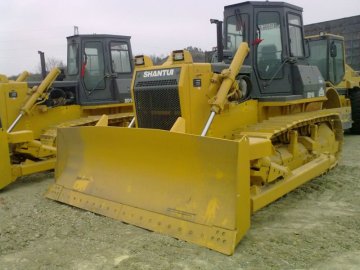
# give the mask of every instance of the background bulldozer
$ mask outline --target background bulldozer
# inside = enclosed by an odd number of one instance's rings
[[[9,184],[17,178],[21,176],[54,168],[56,153],[56,127],[94,125],[99,119],[102,114],[108,114],[110,125],[127,126],[132,118],[132,108],[130,90],[131,79],[133,68],[130,37],[110,35],[76,35],[67,38],[68,45],[67,74],[64,81],[54,81],[61,72],[57,69],[52,70],[40,85],[26,83],[27,72],[22,73],[16,81],[9,80],[6,76],[0,75],[0,189]]]
[[[225,53],[219,52],[219,63],[193,63],[191,55],[186,51],[174,51],[162,66],[153,66],[149,57],[139,56],[135,58],[136,67],[132,83],[136,128],[102,127],[59,128],[58,147],[59,151],[56,169],[56,182],[47,193],[46,197],[210,248],[226,254],[231,254],[250,226],[250,215],[304,183],[326,172],[337,164],[342,142],[343,131],[341,118],[351,117],[349,107],[329,108],[325,106],[331,97],[326,95],[326,83],[318,68],[306,60],[301,8],[283,2],[246,2],[224,7],[224,40],[217,43],[225,45]]]
[[[352,119],[347,119],[345,128],[349,128],[353,134],[360,134],[360,75],[345,63],[345,52],[344,39],[343,37],[326,33],[321,33],[320,35],[305,37],[308,43],[310,55],[308,59],[309,63],[318,67],[326,82],[327,90],[327,96],[329,96],[329,100],[325,106],[330,108],[349,107],[349,102],[351,103]]]

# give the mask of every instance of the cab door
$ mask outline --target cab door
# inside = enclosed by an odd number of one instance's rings
[[[290,69],[285,60],[287,55],[284,33],[286,31],[282,22],[282,14],[277,11],[270,11],[265,8],[255,8],[256,20],[256,40],[259,41],[256,47],[256,73],[260,83],[260,91],[264,96],[269,95],[269,96],[278,95],[287,95],[291,93],[291,82],[289,82],[290,74]]]
[[[105,54],[105,45],[103,40],[89,39],[84,39],[82,42],[82,57],[80,78],[81,90],[81,100],[80,98],[82,104],[95,103],[99,103],[112,102],[116,100],[110,88],[111,84],[109,80],[111,77],[111,73],[107,66],[105,62],[106,59]]]

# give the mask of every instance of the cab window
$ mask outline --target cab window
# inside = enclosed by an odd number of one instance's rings
[[[246,14],[236,14],[227,18],[226,27],[227,34],[226,45],[226,49],[233,51],[236,51],[240,44],[242,42],[246,40],[246,33],[248,25],[248,15]]]
[[[76,43],[72,43],[74,44],[69,44],[68,49],[67,69],[68,76],[69,75],[77,75],[79,70],[78,63],[78,55],[79,45]]]
[[[129,73],[131,72],[131,68],[129,51],[128,46],[126,43],[116,42],[111,42],[110,46],[111,54],[112,67],[112,71],[116,73]]]
[[[290,50],[291,56],[296,57],[304,57],[303,39],[302,35],[301,20],[300,16],[293,14],[288,14],[288,24],[289,32],[290,46]]]

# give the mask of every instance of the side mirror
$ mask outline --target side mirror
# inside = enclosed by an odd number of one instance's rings
[[[337,47],[335,43],[333,41],[330,46],[330,56],[334,58],[337,56]]]

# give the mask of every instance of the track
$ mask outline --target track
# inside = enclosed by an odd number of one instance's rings
[[[260,137],[269,139],[274,140],[275,138],[287,133],[288,131],[296,129],[300,129],[308,126],[312,124],[317,124],[323,122],[327,122],[337,124],[339,125],[338,110],[336,109],[328,109],[324,110],[311,112],[297,113],[297,114],[281,116],[269,118],[269,119],[259,123],[246,127],[246,129],[238,133],[235,137],[245,135],[252,137]],[[342,137],[342,131],[338,131],[336,135]],[[334,126],[335,130],[338,127]]]

